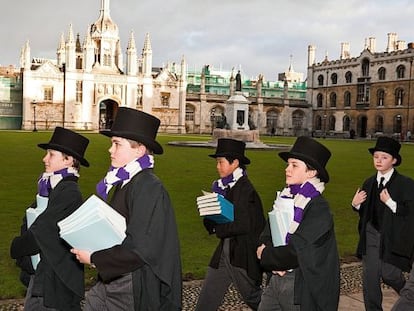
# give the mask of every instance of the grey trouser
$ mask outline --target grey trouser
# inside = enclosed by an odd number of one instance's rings
[[[34,281],[34,275],[30,276],[30,280],[25,299],[24,306],[24,311],[52,311],[57,310],[57,309],[45,307],[44,304],[43,297],[37,297],[39,296],[32,297],[32,292]]]
[[[109,283],[99,282],[90,289],[86,294],[84,311],[96,311],[115,310],[119,311],[123,310],[127,311],[134,310],[134,302],[132,280],[132,274],[130,273]]]
[[[295,271],[286,273],[283,277],[277,274],[272,274],[269,283],[265,289],[264,288],[258,311],[300,311],[300,305],[294,305],[294,289]]]
[[[249,277],[244,269],[232,266],[230,263],[229,252],[229,243],[228,239],[225,239],[218,269],[208,267],[207,273],[197,302],[196,311],[216,311],[222,303],[229,286],[232,283],[240,293],[244,302],[255,311],[259,305],[261,294],[261,288],[255,284],[256,282]]]
[[[398,293],[404,285],[405,281],[402,270],[395,266],[381,260],[380,255],[380,233],[368,222],[366,230],[366,254],[362,257],[363,273],[363,290],[365,309],[368,311],[382,311],[382,300],[381,279],[386,284],[390,286]]]
[[[404,286],[400,291],[400,297],[394,305],[391,311],[409,311],[414,310],[414,265],[413,263],[409,277]]]

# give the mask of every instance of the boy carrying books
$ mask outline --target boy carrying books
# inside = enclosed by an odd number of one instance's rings
[[[56,127],[49,143],[37,144],[41,148],[47,151],[43,159],[45,170],[38,180],[37,204],[27,210],[27,216],[29,228],[24,228],[20,236],[13,239],[10,251],[11,257],[21,262],[23,257],[40,254],[40,260],[38,264],[33,266],[36,270],[31,276],[26,295],[24,310],[81,310],[80,303],[84,295],[84,280],[83,265],[76,261],[70,250],[70,246],[60,238],[57,223],[77,210],[82,203],[82,196],[78,184],[80,165],[89,166],[88,161],[83,157],[89,143],[88,139],[70,130],[59,127]],[[29,216],[36,213],[35,217]]]
[[[245,143],[234,139],[223,138],[218,140],[216,153],[209,156],[216,159],[216,167],[220,178],[213,183],[212,190],[216,194],[221,195],[233,205],[234,217],[233,221],[219,223],[207,217],[202,218],[204,225],[208,232],[217,236],[219,243],[211,259],[195,310],[217,310],[221,304],[227,290],[232,282],[240,293],[245,303],[255,310],[258,306],[261,294],[262,271],[255,253],[259,236],[265,226],[265,220],[261,200],[246,174],[246,166],[251,161],[244,155]]]
[[[288,164],[285,170],[286,180],[286,187],[280,192],[280,198],[293,200],[294,215],[285,238],[284,245],[274,246],[271,235],[271,229],[268,225],[261,236],[262,245],[257,248],[257,256],[265,270],[270,272],[271,276],[267,286],[263,291],[259,310],[299,310],[303,311],[312,310],[336,311],[339,303],[339,260],[335,236],[333,219],[328,203],[322,195],[326,184],[329,180],[329,176],[325,166],[331,155],[330,151],[324,146],[312,138],[299,136],[289,152],[282,152],[278,154]],[[274,203],[278,206],[278,200]]]
[[[110,156],[111,166],[105,177],[97,184],[97,194],[126,219],[126,236],[120,243],[108,248],[92,252],[86,250],[74,249],[72,251],[80,262],[96,267],[99,274],[99,280],[86,295],[84,310],[181,310],[181,266],[179,240],[174,212],[168,193],[162,183],[154,173],[154,154],[163,154],[163,148],[155,139],[161,121],[150,114],[130,108],[120,107],[110,130],[100,133],[111,138]]]

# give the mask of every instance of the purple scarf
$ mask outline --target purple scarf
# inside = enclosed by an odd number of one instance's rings
[[[246,171],[238,167],[233,172],[233,173],[227,176],[217,180],[213,182],[212,189],[212,191],[222,195],[225,196],[228,189],[232,188],[235,185],[239,178],[240,178],[247,175]]]
[[[51,190],[64,178],[71,176],[79,177],[80,176],[78,172],[78,170],[73,167],[68,167],[70,168],[66,168],[50,173],[45,172],[39,177],[38,182],[38,193],[39,195],[44,197],[48,197]]]

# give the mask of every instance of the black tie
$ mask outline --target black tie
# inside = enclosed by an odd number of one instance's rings
[[[384,185],[385,177],[382,177],[381,176],[380,181],[378,185],[378,191],[379,193],[384,189]]]

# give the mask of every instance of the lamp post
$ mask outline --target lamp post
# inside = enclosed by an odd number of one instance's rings
[[[211,111],[210,115],[211,127],[211,134],[213,134],[215,122],[215,108],[212,108]]]
[[[36,101],[34,101],[32,102],[33,108],[33,132],[37,132],[36,121],[36,103],[37,105]]]

